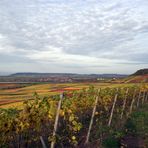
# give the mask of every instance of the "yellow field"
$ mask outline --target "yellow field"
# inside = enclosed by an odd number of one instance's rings
[[[87,88],[91,85],[95,86],[96,88],[111,87],[120,87],[120,86],[124,87],[133,85],[135,84],[120,84],[102,83],[64,83],[62,84],[38,84],[30,86],[28,86],[21,88],[16,88],[6,89],[0,90],[0,108],[4,108],[17,107],[21,108],[22,104],[23,105],[22,101],[27,99],[31,99],[35,91],[36,92],[37,92],[39,96],[43,97],[44,96],[50,96],[54,95],[59,94],[64,90],[69,91],[77,89]]]

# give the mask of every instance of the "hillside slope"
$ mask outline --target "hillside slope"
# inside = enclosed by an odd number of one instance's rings
[[[148,74],[144,75],[134,76],[129,76],[129,77],[125,79],[124,83],[148,83]]]
[[[147,75],[148,73],[148,69],[141,69],[137,71],[133,74],[132,75],[136,76],[141,75],[139,76],[143,75]]]
[[[124,83],[148,83],[148,69],[141,69],[137,71],[136,72],[125,79]]]

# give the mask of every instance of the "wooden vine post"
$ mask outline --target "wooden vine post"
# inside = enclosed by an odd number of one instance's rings
[[[56,136],[56,132],[57,130],[59,117],[61,105],[63,98],[63,94],[60,95],[60,101],[59,99],[58,106],[56,116],[54,125],[53,136],[54,138]],[[55,142],[55,140],[51,142],[51,148],[54,148]]]
[[[137,103],[137,107],[139,107],[140,100],[141,96],[141,91],[139,91],[139,93]]]
[[[135,102],[136,93],[136,89],[135,88],[133,96],[130,107],[129,114],[131,114],[134,102]]]
[[[110,127],[112,119],[115,106],[117,100],[118,94],[118,88],[117,91],[115,95],[113,105],[111,111],[111,113],[109,118],[108,125]]]
[[[144,103],[145,99],[146,91],[143,91],[142,102],[142,106]]]
[[[145,98],[145,102],[147,102],[148,100],[148,93],[147,91]]]
[[[129,89],[130,88],[127,88],[124,100],[122,108],[122,110],[120,118],[121,120],[123,118],[123,114],[125,109],[127,98],[128,93]]]
[[[42,144],[43,148],[47,148],[43,138],[44,137],[40,136],[40,140]]]
[[[94,105],[92,114],[90,122],[89,127],[87,134],[86,140],[85,143],[86,145],[89,141],[90,134],[92,127],[93,123],[95,114],[98,101],[98,98],[100,97],[96,96],[95,103]],[[99,89],[98,93],[100,93],[101,89]]]

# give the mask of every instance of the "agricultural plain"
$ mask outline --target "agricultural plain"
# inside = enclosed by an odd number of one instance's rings
[[[90,86],[94,86],[95,88],[118,87],[126,87],[134,85],[141,85],[137,83],[137,84],[132,83],[128,84],[122,84],[104,83],[60,83],[56,84],[44,83],[1,83],[0,86],[0,108],[21,107],[22,107],[22,102],[26,100],[34,98],[33,97],[34,93],[36,93],[41,97],[48,97],[60,94],[60,93],[70,91],[77,91],[82,89],[87,88]]]
[[[93,148],[96,146],[101,146],[109,148],[112,147],[117,148],[126,144],[130,145],[131,143],[130,139],[139,138],[134,142],[134,146],[138,140],[143,144],[137,144],[141,147],[142,145],[147,146],[147,123],[147,117],[146,119],[147,110],[140,111],[144,105],[147,105],[148,97],[148,84],[123,84],[101,83],[64,83],[62,84],[26,84],[12,85],[7,88],[0,88],[6,93],[10,93],[6,96],[13,96],[13,98],[7,98],[8,102],[1,104],[0,115],[1,115],[0,126],[0,146],[5,147],[32,147],[36,146],[43,147],[44,143],[48,147],[54,148],[57,147],[66,147],[70,148],[77,147],[87,147]],[[135,114],[131,114],[137,111],[139,111]],[[6,100],[4,97],[1,101]],[[16,96],[20,96],[16,100]],[[23,101],[28,100],[30,101]]]

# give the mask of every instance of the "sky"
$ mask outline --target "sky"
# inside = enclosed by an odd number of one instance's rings
[[[135,1],[127,0],[12,0],[0,0],[0,72],[40,72],[79,73],[116,73],[129,74],[134,72],[139,69],[148,67],[148,0],[133,0]]]

